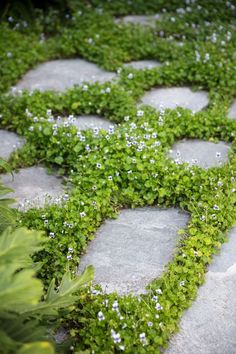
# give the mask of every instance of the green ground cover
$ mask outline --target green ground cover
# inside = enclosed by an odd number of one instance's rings
[[[54,276],[58,285],[67,266],[75,272],[81,256],[102,221],[110,217],[115,217],[121,208],[150,205],[177,206],[189,212],[191,219],[186,230],[180,230],[182,236],[178,251],[162,276],[149,285],[150,292],[139,297],[103,294],[99,288],[81,293],[80,297],[69,314],[62,313],[60,323],[69,328],[71,349],[63,347],[62,352],[68,352],[73,349],[75,353],[110,353],[124,351],[128,353],[157,353],[167,345],[170,335],[178,329],[178,323],[184,310],[190,306],[197,293],[198,286],[203,283],[206,267],[211,261],[212,256],[226,239],[226,234],[235,221],[236,121],[228,119],[227,112],[236,94],[235,61],[236,57],[235,10],[233,3],[222,1],[169,2],[168,6],[161,1],[150,1],[150,5],[140,1],[128,5],[124,2],[93,2],[90,8],[81,2],[77,9],[61,24],[48,15],[47,22],[42,16],[26,27],[22,21],[3,21],[0,25],[0,93],[1,128],[8,129],[25,137],[26,145],[12,155],[10,163],[15,168],[34,165],[39,162],[51,168],[56,167],[67,183],[69,197],[60,205],[48,206],[42,209],[32,209],[25,213],[18,213],[17,223],[37,230],[44,230],[48,236],[53,232],[55,236],[34,256],[34,260],[42,262],[39,276],[46,288]],[[95,83],[69,89],[62,93],[46,92],[24,92],[20,95],[9,94],[10,87],[16,83],[28,69],[48,59],[82,57],[108,70],[119,72],[117,81],[104,84]],[[190,168],[187,164],[175,165],[167,156],[167,152],[174,142],[183,138],[195,138],[211,141],[223,140],[232,143],[229,162],[220,168],[204,170],[197,166]],[[148,106],[137,107],[138,99],[152,87],[168,87],[185,85],[209,91],[210,102],[208,108],[195,114],[189,110],[180,108],[159,112]],[[78,136],[76,127],[55,127],[48,119],[51,114],[63,116],[70,114],[99,114],[120,125],[116,129],[96,134],[91,129]],[[132,13],[157,13],[164,13],[154,28],[131,24],[127,25],[114,23],[114,17]],[[156,59],[164,65],[153,69],[137,70],[123,67],[124,62],[141,59]],[[70,247],[74,253],[67,252]]]

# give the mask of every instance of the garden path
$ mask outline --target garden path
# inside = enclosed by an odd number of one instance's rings
[[[94,264],[96,269],[95,280],[101,284],[108,292],[115,290],[122,294],[132,291],[138,293],[144,291],[145,286],[154,278],[160,275],[164,267],[171,258],[178,239],[177,234],[178,229],[185,227],[188,220],[188,215],[175,209],[139,208],[133,210],[123,210],[117,220],[106,221],[97,232],[97,236],[88,248],[87,253],[82,260],[80,270],[88,263]],[[180,332],[172,339],[168,354],[190,353],[195,354],[234,354],[236,342],[232,335],[235,330],[236,303],[235,297],[236,285],[236,232],[234,228],[230,235],[230,243],[223,245],[221,256],[216,256],[213,263],[209,268],[206,279],[206,284],[200,288],[197,299],[191,308],[183,316],[180,326]],[[95,65],[80,59],[74,60],[58,60],[43,64],[28,73],[16,87],[17,89],[42,90],[50,89],[60,91],[77,84],[83,84],[84,81],[93,82],[97,80],[101,82],[113,79],[116,74],[106,72]],[[64,194],[60,179],[54,176],[49,176],[43,167],[33,167],[25,169],[21,169],[12,182],[10,176],[3,175],[3,183],[15,189],[14,197],[18,198],[19,202],[24,202],[27,198],[30,202],[38,201],[41,206],[46,195],[58,198]],[[206,107],[208,103],[207,92],[192,92],[189,87],[173,88],[153,89],[143,97],[142,102],[151,105],[157,109],[174,108],[178,105],[197,111]],[[215,144],[208,142],[187,140],[176,143],[169,155],[173,158],[179,157],[184,161],[192,163],[192,159],[198,159],[202,167],[216,166],[221,162],[227,161],[227,153],[229,146],[222,142]],[[0,131],[1,146],[0,155],[7,159],[15,148],[22,146],[23,142],[16,134]],[[96,125],[100,128],[109,129],[110,123],[97,116],[88,117],[84,116],[79,118],[74,124],[80,129],[92,128]],[[236,118],[236,100],[229,111],[229,118]],[[147,62],[136,64],[136,68],[150,67],[159,63]],[[140,19],[142,23],[148,20]],[[123,21],[129,22],[129,18]]]

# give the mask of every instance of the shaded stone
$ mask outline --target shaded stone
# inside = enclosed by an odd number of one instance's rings
[[[13,206],[22,210],[26,210],[32,207],[39,207],[43,206],[46,202],[51,203],[55,202],[59,202],[63,194],[62,179],[55,176],[47,174],[46,169],[42,167],[31,167],[22,169],[17,173],[14,174],[14,178],[12,181],[12,176],[9,174],[5,174],[1,176],[4,185],[13,189],[15,191],[9,194],[9,198],[15,198],[17,201]]]
[[[199,289],[197,299],[189,309],[184,314],[180,323],[180,332],[171,339],[170,346],[166,353],[170,354],[235,354],[236,352],[236,295],[236,229],[234,228],[230,233],[229,238],[229,242],[224,244],[219,255],[215,256],[213,261],[206,276],[206,283]]]
[[[236,98],[230,108],[228,115],[229,118],[236,119]]]
[[[79,267],[79,271],[83,271],[86,266],[90,264],[94,265],[95,269],[95,275],[94,282],[99,283],[106,292],[116,291],[120,294],[132,292],[137,293],[145,292],[145,287],[154,279],[161,275],[164,267],[172,258],[178,238],[177,233],[178,229],[185,227],[188,220],[188,214],[179,210],[174,208],[166,209],[162,209],[155,207],[142,208],[122,210],[117,220],[106,220],[97,233],[96,237],[90,244],[88,248],[87,254],[83,256]]]
[[[191,165],[195,165],[199,166],[203,168],[207,168],[216,166],[220,166],[224,163],[228,161],[227,155],[230,148],[230,144],[223,142],[214,143],[195,139],[184,139],[176,143],[175,143],[169,153],[169,156],[174,159],[178,163],[188,162]]]
[[[126,67],[131,67],[135,69],[151,69],[157,67],[161,65],[162,64],[154,60],[140,60],[138,61],[132,61],[123,65]]]
[[[135,24],[146,25],[148,26],[155,27],[155,22],[160,19],[160,15],[158,14],[152,16],[146,15],[129,15],[122,18],[118,19],[115,20],[116,23],[121,23],[130,24],[128,23]]]
[[[67,59],[65,60],[56,60],[47,62],[40,65],[34,69],[29,71],[17,85],[15,89],[28,89],[32,91],[37,89],[42,91],[49,90],[62,91],[75,85],[81,85],[84,81],[92,83],[98,81],[102,83],[113,79],[117,75],[114,73],[105,71],[94,64],[82,59]]]
[[[18,148],[20,148],[24,143],[24,139],[18,136],[17,134],[3,130],[0,130],[0,157],[2,157],[4,159],[8,160],[12,152]]]
[[[104,118],[100,117],[96,115],[85,115],[81,116],[74,117],[71,119],[65,119],[60,122],[69,122],[69,124],[72,124],[78,128],[78,130],[82,130],[98,128],[100,129],[109,130],[110,127],[114,127],[115,125],[116,124]]]
[[[193,92],[190,88],[186,87],[173,87],[171,88],[163,88],[153,89],[146,93],[141,100],[142,103],[150,105],[159,110],[167,108],[174,109],[179,106],[190,109],[195,112],[199,111],[208,105],[208,96],[207,92],[203,91]]]

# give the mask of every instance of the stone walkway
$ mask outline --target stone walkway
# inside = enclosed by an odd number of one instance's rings
[[[95,281],[101,284],[105,291],[110,292],[114,290],[121,294],[130,292],[141,293],[145,291],[145,286],[153,279],[160,276],[166,264],[172,259],[178,239],[177,233],[178,229],[185,227],[189,219],[189,215],[173,208],[165,209],[151,207],[139,209],[122,211],[117,220],[107,220],[98,231],[95,239],[90,243],[87,253],[82,259],[79,272],[88,264],[92,263],[96,268]],[[168,354],[235,354],[236,340],[236,296],[236,229],[230,233],[230,242],[224,245],[221,253],[210,267],[206,279],[206,284],[200,288],[198,296],[192,307],[186,312],[181,321],[181,330],[179,334],[172,338]],[[116,74],[107,72],[99,68],[94,64],[81,59],[70,59],[53,61],[39,65],[36,69],[29,71],[17,85],[16,89],[28,89],[32,91],[36,89],[62,91],[76,84],[80,85],[84,82],[106,82],[115,78]],[[53,175],[49,176],[43,167],[32,167],[25,169],[21,169],[14,177],[13,182],[10,175],[2,175],[3,181],[7,186],[14,188],[15,192],[12,196],[17,199],[16,207],[20,207],[25,210],[32,206],[40,206],[44,204],[46,196],[51,196],[51,201],[58,202],[63,198],[62,180]],[[196,140],[183,140],[175,144],[168,155],[178,163],[184,161],[205,168],[219,165],[227,161],[227,154],[230,146],[222,141],[217,144]],[[189,87],[153,88],[143,96],[142,103],[148,104],[159,110],[180,106],[196,112],[208,106],[208,95],[206,91],[193,92]],[[8,159],[12,150],[23,145],[24,141],[15,134],[0,130],[0,156]],[[82,130],[95,127],[109,129],[111,123],[101,117],[95,116],[80,116],[72,123]],[[158,17],[142,16],[128,16],[118,21],[125,23],[139,23],[153,26]],[[158,67],[160,63],[153,61],[137,61],[124,64],[124,66],[139,69]],[[236,119],[236,99],[229,110],[229,118]]]
[[[180,325],[180,332],[172,338],[169,349],[166,352],[166,354],[236,354],[236,259],[236,230],[234,227],[229,236],[229,242],[223,245],[220,254],[214,257],[214,261],[209,268],[206,278],[205,284],[199,289],[197,298],[191,307],[187,310],[182,318]]]
[[[207,92],[203,91],[193,92],[190,88],[186,87],[174,87],[170,88],[163,88],[153,89],[145,94],[141,99],[142,103],[150,105],[159,110],[167,108],[173,109],[179,106],[190,109],[195,112],[199,111],[204,108],[208,105],[208,97]]]
[[[16,90],[27,89],[31,91],[36,90],[42,90],[40,91],[49,90],[62,91],[75,85],[80,85],[86,82],[93,83],[97,81],[101,83],[111,80],[116,77],[116,73],[107,72],[100,68],[96,65],[92,63],[86,61],[82,59],[68,59],[64,60],[57,60],[51,61],[41,64],[36,68],[28,72],[16,86]]]
[[[165,265],[171,260],[178,240],[177,231],[181,228],[185,227],[189,218],[188,214],[173,208],[167,209],[161,209],[152,207],[146,208],[129,209],[121,211],[117,220],[107,220],[99,229],[94,240],[90,244],[88,248],[87,254],[83,257],[79,267],[79,273],[89,264],[93,264],[95,268],[95,275],[94,282],[100,284],[107,293],[116,291],[120,294],[132,292],[137,294],[145,292],[145,287],[154,279],[161,275]]]

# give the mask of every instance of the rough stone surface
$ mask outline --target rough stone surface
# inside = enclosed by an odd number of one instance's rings
[[[178,229],[185,227],[188,220],[188,214],[177,209],[172,208],[168,209],[162,209],[154,207],[145,207],[147,208],[128,209],[121,211],[117,220],[108,220],[102,225],[98,231],[95,239],[90,243],[87,254],[83,256],[78,271],[82,271],[87,265],[92,264],[95,268],[95,277],[94,282],[99,283],[106,292],[116,291],[120,294],[132,292],[137,293],[145,292],[145,286],[152,280],[161,275],[164,267],[172,258],[178,237],[177,234]]]
[[[17,90],[21,89],[38,90],[49,90],[62,91],[68,88],[72,87],[77,84],[79,85],[86,81],[92,83],[97,81],[101,82],[105,82],[112,79],[117,75],[113,73],[105,71],[94,64],[86,61],[82,59],[68,59],[66,60],[56,60],[47,62],[40,65],[36,68],[29,71],[17,85],[16,88]]]
[[[3,130],[0,130],[0,157],[4,158],[4,159],[8,160],[12,152],[23,145],[24,143],[24,139],[19,137],[19,136],[14,133]]]
[[[223,142],[215,143],[194,139],[190,139],[186,140],[184,139],[174,144],[172,149],[170,150],[169,154],[177,163],[186,162],[192,165],[197,165],[203,168],[207,168],[215,166],[220,166],[224,163],[228,161],[227,155],[230,148],[229,144]]]
[[[190,88],[186,87],[174,87],[170,88],[163,88],[153,89],[148,92],[143,96],[142,101],[143,103],[148,104],[159,110],[165,108],[175,109],[177,106],[181,106],[181,107],[190,109],[195,112],[199,111],[208,105],[208,96],[207,92],[203,91],[193,92]]]
[[[229,118],[236,119],[236,98],[230,108],[228,115]]]
[[[120,19],[116,19],[115,23],[116,22],[118,23],[122,22],[126,24],[130,23],[134,24],[147,25],[153,27],[155,27],[155,22],[160,19],[160,15],[158,14],[157,14],[153,16],[137,15],[129,15],[124,17]]]
[[[138,61],[132,61],[123,65],[126,67],[131,67],[135,69],[151,69],[161,65],[162,64],[154,60],[140,60]]]
[[[169,349],[165,352],[168,354],[236,354],[236,286],[236,230],[234,227],[229,236],[229,242],[224,244],[219,255],[215,256],[213,261],[206,276],[206,282],[199,290],[197,299],[189,309],[185,312],[180,324],[180,332],[172,338]]]
[[[114,127],[115,125],[116,124],[104,118],[94,115],[85,115],[76,117],[68,121],[79,129],[77,130],[82,130],[98,128],[100,129],[109,130],[109,127]],[[69,120],[65,120],[63,121],[67,121]]]
[[[62,182],[61,179],[52,175],[48,175],[45,168],[41,167],[32,167],[28,168],[22,169],[19,172],[14,174],[14,178],[12,181],[12,176],[8,174],[1,175],[4,185],[14,189],[14,193],[10,193],[9,197],[17,199],[17,202],[13,206],[21,209],[22,210],[26,210],[32,207],[40,207],[44,205],[46,200],[49,203],[58,202],[63,194]]]

